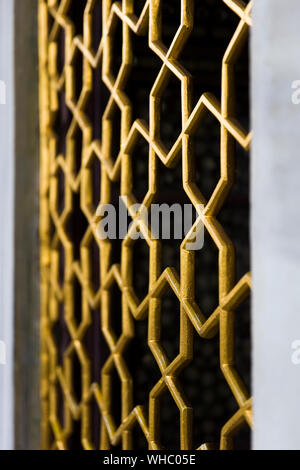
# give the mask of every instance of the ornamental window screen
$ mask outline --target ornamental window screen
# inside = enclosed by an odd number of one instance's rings
[[[39,0],[39,49],[41,150],[40,173],[41,307],[41,387],[43,448],[64,449],[240,449],[249,448],[251,426],[249,300],[251,281],[249,270],[249,166],[248,39],[251,23],[251,4],[240,0],[122,0]],[[188,250],[183,240],[154,240],[141,222],[138,226],[145,239],[131,240],[129,232],[124,239],[100,240],[97,235],[100,205],[111,203],[117,208],[120,195],[127,196],[128,206],[133,202],[156,203],[205,205],[199,216],[205,227],[204,247],[197,251]],[[129,222],[137,218],[131,214]]]

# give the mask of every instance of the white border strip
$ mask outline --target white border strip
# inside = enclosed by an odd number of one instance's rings
[[[14,0],[0,0],[0,81],[0,92],[3,91],[3,81],[5,85],[5,104],[0,104],[0,337],[2,353],[5,345],[5,365],[0,364],[0,449],[12,449],[14,445],[14,390],[13,385],[14,363],[13,357],[14,291],[14,137],[14,14]],[[4,99],[3,93],[0,93],[0,99],[3,103]],[[0,362],[4,362],[3,353],[0,358]]]
[[[292,83],[300,78],[300,0],[256,0],[254,4],[251,52],[252,62],[252,123],[254,137],[252,151],[252,248],[253,298],[253,337],[254,345],[253,362],[254,418],[253,449],[300,449],[300,349],[300,333],[300,106],[292,103]],[[294,98],[300,96],[299,89]]]

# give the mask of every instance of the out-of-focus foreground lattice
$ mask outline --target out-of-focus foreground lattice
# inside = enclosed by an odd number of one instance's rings
[[[239,315],[247,316],[251,281],[247,266],[239,258],[243,217],[248,217],[230,195],[234,193],[240,160],[246,159],[252,135],[242,127],[247,125],[245,97],[239,73],[247,53],[251,3],[238,0],[174,0],[39,0],[40,128],[41,132],[40,188],[41,292],[41,387],[43,448],[134,448],[231,449],[244,425],[251,427],[252,417],[249,387],[244,384],[243,354],[249,346],[239,328]],[[169,199],[205,205],[195,224],[202,220],[205,227],[204,257],[197,261],[198,252],[187,250],[185,240],[176,246],[152,238],[146,225],[131,212],[132,224],[124,240],[101,240],[97,237],[98,209],[105,203],[117,204],[119,195],[126,196],[128,210],[137,201],[148,207],[154,201],[165,202]],[[217,300],[214,306],[209,289],[214,266],[216,270],[215,289]],[[130,233],[137,225],[145,240],[131,240]],[[238,242],[231,238],[233,223],[237,219]],[[243,181],[239,187],[248,189]]]

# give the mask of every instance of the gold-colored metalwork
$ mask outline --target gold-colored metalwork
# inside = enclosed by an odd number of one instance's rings
[[[205,340],[219,334],[220,367],[238,405],[239,409],[223,427],[220,440],[220,449],[232,448],[234,435],[242,423],[252,424],[251,399],[235,367],[234,346],[234,312],[250,293],[251,280],[249,272],[236,282],[234,278],[234,247],[216,217],[233,183],[234,164],[230,155],[234,141],[248,151],[251,139],[236,119],[234,112],[234,68],[251,26],[251,2],[246,5],[242,0],[221,0],[241,19],[223,57],[222,72],[221,103],[210,93],[204,93],[193,109],[191,104],[190,75],[180,63],[180,54],[193,28],[193,0],[181,0],[181,23],[169,48],[163,44],[160,8],[163,0],[147,0],[139,18],[134,13],[134,0],[102,0],[102,38],[95,52],[91,46],[93,10],[98,0],[87,0],[83,18],[83,36],[75,35],[75,28],[68,16],[70,5],[78,0],[39,0],[39,48],[41,149],[40,172],[41,308],[41,386],[43,447],[65,449],[75,421],[80,422],[82,446],[88,450],[94,447],[91,438],[91,401],[95,399],[101,414],[101,436],[99,447],[104,450],[121,442],[124,450],[132,447],[132,429],[139,425],[151,449],[159,449],[159,397],[167,388],[180,412],[180,446],[190,450],[193,410],[183,395],[178,375],[193,358],[193,333]],[[101,205],[111,201],[111,182],[120,182],[120,195],[127,196],[128,208],[136,201],[133,193],[135,183],[132,179],[132,153],[138,138],[143,138],[149,146],[149,187],[143,203],[148,208],[157,190],[157,160],[170,168],[182,157],[183,187],[193,205],[204,204],[204,209],[195,224],[201,219],[219,251],[219,307],[206,319],[195,302],[194,287],[194,252],[187,250],[183,241],[180,251],[180,276],[171,266],[161,272],[161,241],[152,239],[143,221],[131,213],[133,220],[143,233],[149,247],[149,289],[145,298],[138,300],[132,282],[132,252],[134,243],[129,233],[123,241],[120,264],[110,265],[111,242],[97,239],[96,225],[99,218],[92,201],[92,163],[95,158],[101,162]],[[149,123],[138,119],[132,122],[132,105],[124,91],[132,65],[131,37],[149,34],[149,46],[161,61],[161,67],[149,97]],[[211,197],[207,202],[196,185],[190,141],[206,113],[211,113],[219,122],[221,130],[220,163],[221,175]],[[161,372],[161,378],[144,401],[149,401],[149,413],[141,404],[133,406],[132,392],[134,385],[122,353],[134,335],[134,325],[148,316],[148,344]],[[160,99],[173,73],[181,83],[182,130],[170,151],[166,150],[160,138]],[[180,302],[180,352],[174,360],[169,359],[161,343],[160,330],[161,299],[170,287]],[[89,357],[83,344],[86,331],[91,322],[91,310],[100,307],[102,331],[111,352],[101,371],[101,383],[92,383]],[[91,123],[85,112],[87,101],[93,91],[92,70],[101,70],[102,79],[110,94],[102,119],[102,140],[93,140]],[[80,193],[80,206],[88,221],[88,228],[81,242],[80,261],[74,259],[73,240],[67,235],[66,226],[72,207],[72,193]],[[58,154],[57,137],[53,128],[54,117],[59,108],[58,92],[64,89],[67,106],[72,114],[71,124],[67,132],[65,154]],[[71,339],[61,366],[58,362],[58,349],[52,331],[58,319],[60,304],[64,309],[64,318]],[[122,334],[117,338],[111,327],[110,292],[114,282],[122,293]],[[122,386],[122,423],[115,423],[112,415],[111,376],[113,370],[117,370]],[[122,22],[122,63],[116,78],[112,71],[112,46],[116,24]],[[100,249],[100,289],[94,293],[91,280],[90,247],[93,237]],[[121,136],[118,158],[114,160],[111,153],[112,117],[117,108],[121,113]],[[82,400],[77,401],[73,389],[73,359],[76,354],[81,363]],[[75,319],[74,290],[75,279],[80,283],[82,294],[82,320],[78,325]],[[79,99],[76,100],[74,62],[79,54],[83,62],[83,76]],[[63,71],[57,68],[58,36],[62,29],[65,37]],[[78,129],[82,134],[82,155],[80,170],[75,169],[75,142]],[[59,170],[64,173],[64,209],[58,212]],[[66,255],[63,283],[59,282],[60,246]],[[58,418],[59,389],[63,392],[64,410],[64,425]],[[210,449],[210,444],[198,442],[199,449]]]

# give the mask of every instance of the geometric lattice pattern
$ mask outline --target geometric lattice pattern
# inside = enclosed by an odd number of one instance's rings
[[[251,398],[235,362],[235,312],[250,295],[251,280],[249,271],[236,280],[235,246],[217,217],[235,182],[235,148],[249,149],[252,134],[245,131],[236,113],[236,65],[247,41],[251,20],[251,1],[247,4],[241,0],[218,0],[239,22],[224,52],[221,67],[221,94],[218,98],[208,90],[194,100],[191,74],[181,62],[181,54],[194,28],[194,0],[175,1],[178,12],[178,25],[170,41],[164,39],[165,17],[162,13],[163,0],[150,0],[139,2],[132,0],[39,0],[39,50],[41,146],[40,175],[41,303],[41,387],[43,448],[65,449],[78,446],[86,449],[135,448],[137,430],[149,449],[163,449],[160,420],[162,397],[167,394],[179,412],[173,423],[180,428],[178,449],[231,449],[242,425],[252,423]],[[180,166],[182,173],[182,189],[192,205],[204,204],[194,226],[201,220],[218,253],[218,306],[206,316],[196,298],[197,272],[194,251],[188,251],[184,239],[179,248],[180,269],[162,266],[163,244],[151,237],[151,231],[138,216],[130,212],[130,205],[139,201],[149,208],[158,190],[160,164],[171,172]],[[194,360],[193,341],[195,337],[204,343],[217,339],[219,356],[218,361],[228,390],[236,402],[237,409],[221,427],[218,442],[201,441],[193,431],[195,425],[194,410],[186,396],[181,374]],[[209,199],[205,198],[195,176],[196,153],[193,146],[194,138],[207,115],[216,120],[220,129],[219,155],[220,173]],[[134,104],[126,92],[134,64],[133,45],[136,37],[144,37],[146,46],[159,62],[159,68],[147,97],[147,116],[139,116]],[[114,241],[97,238],[98,209],[100,205],[112,202],[116,193],[126,198],[133,223],[121,244],[119,254],[114,252]],[[125,353],[135,336],[136,327],[146,324],[144,340],[160,376],[150,390],[141,390],[144,402],[136,402],[135,390],[138,385],[130,370],[131,364]],[[163,97],[171,79],[177,80],[180,87],[181,128],[168,148],[161,134]],[[166,350],[161,326],[164,313],[164,298],[168,292],[173,293],[177,302],[179,331],[177,352],[173,358]],[[130,230],[137,228],[143,233],[148,254],[147,291],[141,299],[134,284],[136,264],[134,260],[135,241],[130,238]],[[141,200],[137,200],[135,170],[137,165],[135,149],[140,141],[146,146],[147,185]],[[95,353],[90,347],[92,333],[109,351],[93,366]],[[107,99],[94,95],[95,87],[104,87]],[[101,100],[98,118],[95,102]],[[113,302],[118,295],[121,301],[119,307]],[[116,417],[115,408],[120,408],[120,416]],[[194,61],[201,60],[200,51]],[[203,399],[199,389],[198,402]],[[120,393],[117,397],[117,380]]]

